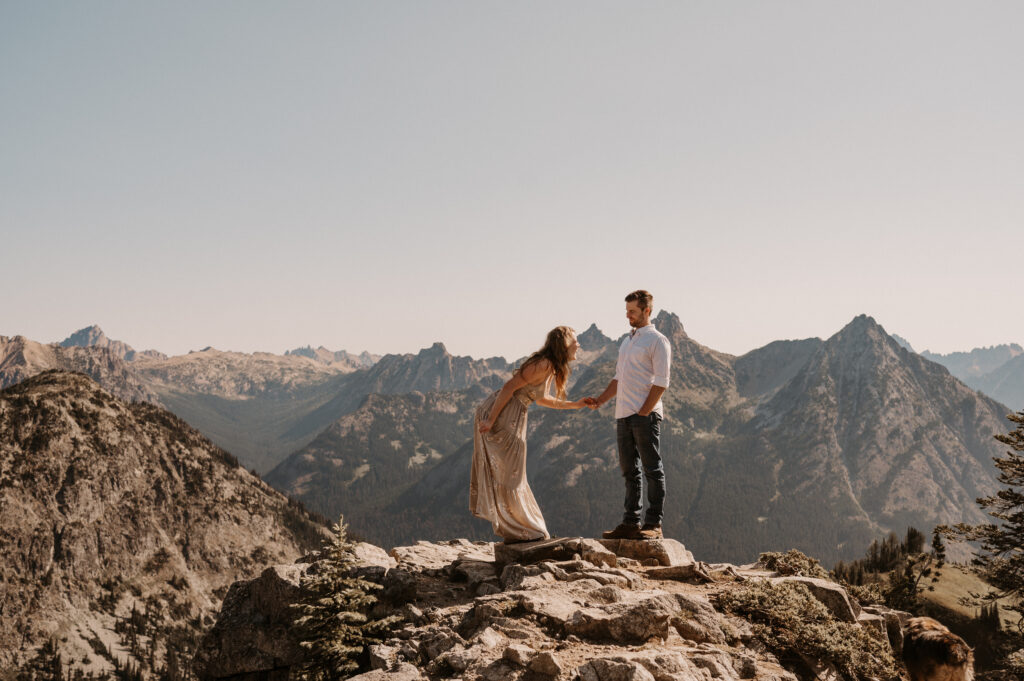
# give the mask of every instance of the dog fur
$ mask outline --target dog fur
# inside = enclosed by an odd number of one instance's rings
[[[917,617],[909,620],[906,627],[903,646],[903,659],[909,674],[910,681],[974,681],[974,662],[972,650],[961,637],[954,634],[946,627],[934,619],[927,617]]]

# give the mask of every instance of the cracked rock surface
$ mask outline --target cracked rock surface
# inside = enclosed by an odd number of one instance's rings
[[[756,566],[708,565],[696,562],[681,543],[668,539],[655,542],[621,540],[610,542],[567,537],[511,546],[458,540],[394,548],[390,553],[396,564],[391,567],[375,553],[377,572],[368,572],[382,583],[401,582],[402,598],[392,602],[382,599],[377,614],[400,613],[406,619],[388,639],[368,649],[368,672],[352,677],[360,681],[430,679],[553,681],[740,681],[794,681],[798,679],[755,639],[748,622],[715,610],[714,595],[749,581],[781,578]],[[884,638],[887,613],[861,612],[841,588],[821,579],[812,592],[844,620],[859,621]],[[234,663],[218,659],[201,678],[256,681],[251,659]],[[220,619],[230,621],[239,619],[226,611]],[[251,602],[245,612],[253,618]]]

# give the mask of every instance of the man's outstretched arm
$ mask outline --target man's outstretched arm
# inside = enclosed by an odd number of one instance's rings
[[[586,398],[585,402],[590,406],[595,409],[601,406],[617,394],[617,379],[612,379],[601,395],[596,398]]]

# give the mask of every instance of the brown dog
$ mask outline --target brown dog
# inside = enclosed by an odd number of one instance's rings
[[[973,652],[961,637],[954,634],[946,627],[936,620],[928,617],[917,617],[909,620],[905,632],[903,647],[903,659],[909,673],[910,681],[973,681],[974,677],[973,663]]]

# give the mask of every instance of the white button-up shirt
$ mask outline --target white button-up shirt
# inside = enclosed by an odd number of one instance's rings
[[[655,385],[667,388],[669,384],[671,349],[668,339],[655,328],[652,323],[634,330],[631,335],[625,338],[619,349],[615,377],[617,384],[615,418],[622,418],[638,413],[649,395],[651,388]],[[663,415],[662,401],[660,399],[652,411]]]

